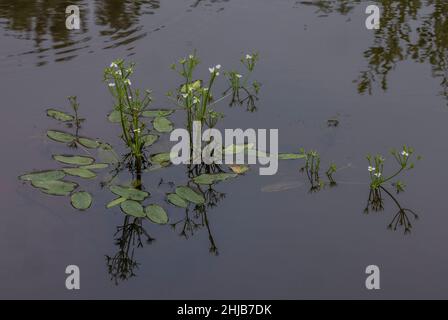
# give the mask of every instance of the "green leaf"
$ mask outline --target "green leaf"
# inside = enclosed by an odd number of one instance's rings
[[[91,149],[95,149],[99,147],[100,145],[101,144],[97,141],[89,138],[79,138],[78,141],[81,145],[87,148]]]
[[[93,200],[91,195],[84,191],[80,191],[82,192],[77,192],[72,195],[71,198],[71,203],[74,208],[80,210],[85,210],[89,209],[91,205]]]
[[[151,146],[153,144],[157,141],[159,137],[157,135],[153,134],[143,135],[142,139],[144,142],[144,146],[147,147]]]
[[[195,204],[203,204],[205,203],[205,199],[202,194],[200,194],[197,192],[186,186],[180,186],[176,188],[175,193],[180,197],[186,200]]]
[[[153,121],[153,126],[155,130],[161,133],[167,133],[172,131],[173,130],[173,126],[171,122],[171,121],[164,117],[156,117]]]
[[[278,153],[278,159],[281,160],[294,160],[299,159],[306,158],[306,155],[304,154],[285,153],[284,153],[280,153],[279,155]]]
[[[46,110],[47,116],[59,121],[66,122],[73,121],[74,119],[75,118],[71,115],[62,111],[61,111],[51,108]]]
[[[174,193],[170,193],[172,194],[168,194],[167,197],[168,202],[178,207],[183,208],[187,208],[188,206],[188,202],[183,199],[178,195]]]
[[[41,171],[28,173],[20,176],[19,179],[24,181],[43,180],[48,181],[52,181],[59,180],[65,177],[65,173],[63,171],[59,170],[50,170],[46,171]]]
[[[170,163],[170,153],[159,153],[151,156],[150,159],[152,163],[159,164]]]
[[[138,217],[138,218],[145,217],[145,214],[143,206],[138,202],[133,200],[127,200],[121,203],[121,208],[124,213],[131,216]]]
[[[65,164],[76,165],[89,165],[93,163],[94,161],[95,160],[91,157],[83,156],[60,155],[55,155],[54,154],[53,159],[57,161]]]
[[[149,193],[144,191],[139,190],[131,187],[127,187],[115,185],[110,187],[110,191],[115,194],[119,196],[124,198],[138,201],[142,201],[149,196]]]
[[[48,130],[47,133],[48,138],[49,138],[54,141],[64,143],[68,143],[73,142],[76,138],[72,134],[61,131],[52,130]]]
[[[116,110],[113,110],[108,116],[108,120],[113,123],[120,123],[121,121],[121,116],[120,111]]]
[[[103,169],[104,169],[108,167],[108,164],[106,163],[95,163],[93,164],[80,167],[86,169],[90,170]]]
[[[225,179],[233,178],[238,176],[238,174],[232,173],[217,173],[213,174],[203,174],[194,178],[193,181],[198,184],[209,185],[210,185],[217,182],[227,180]]]
[[[120,197],[118,198],[113,200],[106,205],[106,208],[110,209],[111,208],[118,205],[127,200],[126,198]]]
[[[176,110],[157,109],[159,110],[147,110],[142,112],[142,116],[145,117],[165,117],[171,115]]]
[[[38,188],[45,193],[52,195],[62,196],[66,196],[70,194],[72,191],[78,187],[78,184],[72,182],[64,181],[56,180],[58,181],[36,180],[32,180],[31,184],[33,185],[31,186]]]
[[[146,214],[147,217],[153,222],[157,224],[164,224],[168,223],[168,216],[165,210],[161,207],[157,205],[153,204],[148,206],[147,206],[145,210]]]
[[[301,187],[305,184],[304,183],[300,181],[283,181],[285,182],[280,182],[272,184],[265,186],[260,190],[263,192],[279,192],[293,189]]]
[[[189,89],[192,88],[194,90],[198,90],[201,86],[201,80],[196,80],[195,82],[191,83],[189,83]],[[186,93],[187,89],[187,85],[185,83],[181,88],[181,93]]]
[[[88,179],[92,179],[96,177],[97,176],[96,173],[84,168],[64,168],[63,170],[66,174],[83,178]]]
[[[226,154],[237,154],[254,148],[254,144],[250,143],[248,144],[233,144],[229,145],[223,149],[223,153]]]

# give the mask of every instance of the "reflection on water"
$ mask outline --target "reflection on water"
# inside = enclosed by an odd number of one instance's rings
[[[110,1],[98,0],[95,3],[95,15],[96,23],[104,28],[100,33],[103,36],[109,37],[108,43],[111,43],[105,47],[105,49],[114,48],[119,46],[131,44],[147,35],[146,31],[142,31],[143,26],[139,24],[140,16],[144,14],[154,14],[154,10],[159,8],[160,4],[159,0],[146,0],[132,1],[114,0]]]
[[[356,82],[359,94],[367,93],[372,94],[375,83],[378,83],[382,90],[388,90],[388,78],[399,62],[410,60],[415,62],[429,64],[432,76],[439,79],[441,88],[440,94],[448,100],[448,0],[376,0],[381,10],[381,28],[374,31],[374,38],[373,43],[363,54],[367,62],[367,68],[360,73]],[[303,5],[316,6],[318,14],[326,15],[335,12],[344,15],[353,13],[355,7],[363,2],[359,0],[328,0],[324,1],[301,1]]]
[[[393,217],[393,218],[388,225],[388,229],[395,231],[400,228],[404,229],[404,234],[409,234],[413,226],[411,222],[411,218],[418,219],[419,217],[414,211],[408,208],[404,208],[392,194],[392,193],[382,186],[377,189],[370,189],[369,195],[366,207],[363,213],[367,214],[371,212],[380,212],[384,210],[384,205],[383,192],[391,199],[396,206],[398,210]]]
[[[134,43],[147,35],[148,31],[145,31],[140,21],[142,16],[153,14],[160,6],[160,0],[97,0],[93,1],[77,0],[1,0],[0,5],[0,25],[4,30],[4,34],[19,39],[32,40],[34,49],[21,52],[9,53],[8,58],[16,56],[22,57],[30,55],[38,59],[37,66],[44,65],[51,61],[59,62],[73,59],[82,52],[94,52],[98,50],[107,49],[125,46],[131,56]],[[78,5],[80,10],[81,30],[68,30],[65,26],[66,15],[65,10],[68,5]],[[90,24],[90,15],[94,16],[95,27]],[[102,38],[97,39],[97,32]]]
[[[199,232],[204,230],[208,233],[209,247],[209,252],[214,255],[219,254],[217,245],[213,236],[208,214],[209,210],[217,206],[221,200],[225,198],[226,194],[216,190],[214,184],[205,186],[194,182],[194,178],[201,176],[203,174],[211,174],[225,171],[219,165],[206,165],[201,165],[187,166],[186,175],[189,181],[186,185],[198,192],[204,197],[205,201],[203,204],[197,204],[183,208],[184,212],[183,217],[175,221],[170,223],[172,230],[176,232],[185,239],[189,239]],[[113,256],[106,255],[107,269],[111,279],[118,285],[121,282],[137,276],[137,270],[140,264],[137,260],[136,253],[136,249],[143,248],[145,244],[151,244],[155,239],[148,232],[143,222],[148,219],[133,217],[126,215],[122,225],[117,226],[115,237],[115,243],[117,250]],[[132,177],[141,183],[142,174],[136,170],[138,170],[134,165],[129,171]],[[175,184],[172,182],[165,183],[162,179],[159,183],[159,187],[163,184],[168,185],[174,193]]]

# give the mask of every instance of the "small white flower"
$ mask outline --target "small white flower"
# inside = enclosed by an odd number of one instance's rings
[[[214,67],[218,70],[222,69],[221,68],[221,65],[219,64]]]
[[[401,153],[402,156],[407,157],[409,156],[409,153],[403,150]]]
[[[377,172],[379,173],[375,173],[374,176],[378,178],[381,177],[381,173]]]
[[[215,68],[213,67],[214,68],[209,68],[209,72],[212,73],[216,72],[215,71]]]
[[[185,100],[188,96],[188,94],[181,94],[181,95]]]
[[[242,78],[242,76],[243,75],[239,74],[234,75],[238,78]]]
[[[117,70],[116,73],[117,75],[122,76],[122,71],[121,70]]]
[[[218,72],[216,72],[216,76],[219,76],[221,74]]]
[[[111,87],[115,87],[115,83],[109,83],[108,86]]]
[[[191,53],[189,56],[189,59],[193,59],[194,57]]]
[[[132,96],[128,96],[129,100],[132,100]]]
[[[210,89],[208,88],[203,88],[204,91],[208,91]]]
[[[124,80],[124,83],[129,85],[130,86],[132,84],[130,80],[131,79],[128,79]]]
[[[132,130],[137,133],[140,133],[141,131],[141,129],[139,128]]]
[[[246,54],[246,58],[247,60],[251,60],[253,58],[252,55]]]
[[[375,167],[369,166],[368,169],[369,172],[375,171]]]
[[[193,98],[193,103],[196,104],[197,104],[201,101],[196,97]]]
[[[118,67],[116,63],[112,62],[110,66],[112,68],[117,68]]]

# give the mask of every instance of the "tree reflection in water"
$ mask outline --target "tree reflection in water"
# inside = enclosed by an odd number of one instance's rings
[[[373,43],[363,54],[368,64],[366,69],[360,73],[356,81],[359,94],[373,94],[374,83],[378,83],[382,90],[388,90],[388,79],[391,71],[395,69],[399,62],[409,60],[430,65],[432,76],[440,80],[440,95],[446,98],[448,104],[448,1],[444,0],[375,0],[380,7],[381,11],[380,29],[374,31],[374,38]],[[318,9],[317,13],[329,14],[335,12],[344,15],[352,14],[355,7],[363,2],[357,0],[321,0],[317,1],[305,1],[299,2],[304,5],[314,6]]]

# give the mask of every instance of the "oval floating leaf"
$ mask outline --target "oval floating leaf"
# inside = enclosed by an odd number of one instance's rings
[[[186,201],[178,195],[174,193],[170,193],[172,194],[168,194],[167,197],[168,202],[178,207],[183,208],[187,208],[188,206],[188,202]]]
[[[77,192],[72,195],[71,198],[71,203],[74,208],[80,210],[86,210],[91,207],[92,201],[92,196],[88,193],[84,191],[80,191],[82,192]]]
[[[54,154],[53,159],[57,161],[65,164],[76,165],[89,165],[93,163],[94,159],[90,157],[84,156],[77,156],[59,155],[55,155]]]
[[[193,181],[198,184],[209,185],[213,184],[214,183],[238,176],[237,174],[233,173],[217,173],[215,174],[203,174],[194,178]]]
[[[113,110],[108,116],[108,120],[113,123],[120,123],[121,121],[121,116],[120,111],[116,110]]]
[[[74,141],[76,139],[75,138],[72,134],[61,131],[52,130],[48,130],[47,133],[48,138],[49,138],[54,141],[64,143],[69,143]]]
[[[237,174],[243,174],[247,172],[250,168],[249,166],[245,165],[232,165],[230,166],[229,166],[232,171]]]
[[[25,174],[19,177],[20,180],[27,181],[39,180],[52,181],[59,180],[65,177],[65,173],[63,171],[59,170],[47,170],[49,171],[45,171],[33,172]]]
[[[155,154],[150,157],[151,162],[158,164],[162,164],[167,162],[170,163],[170,153],[157,153],[159,154]]]
[[[164,117],[156,117],[153,121],[153,126],[155,130],[161,133],[167,133],[172,131],[173,130],[173,126],[171,122],[171,121]]]
[[[116,199],[115,199],[110,202],[106,205],[106,208],[110,209],[111,208],[118,205],[127,200],[126,198],[121,197]]]
[[[65,196],[69,195],[72,191],[73,192],[78,186],[79,185],[73,182],[63,181],[58,180],[56,181],[36,180],[31,181],[32,185],[33,186],[50,195]]]
[[[57,120],[59,121],[66,122],[73,121],[74,119],[75,118],[71,115],[62,111],[61,111],[51,108],[46,110],[47,116]]]
[[[146,216],[153,222],[157,224],[164,224],[168,223],[168,216],[166,212],[163,208],[158,205],[154,204],[150,205],[145,208]]]
[[[108,164],[104,163],[95,163],[93,164],[80,167],[86,169],[90,170],[103,169],[104,169],[108,167]]]
[[[254,148],[254,144],[250,143],[248,144],[232,144],[227,146],[223,149],[223,153],[226,154],[237,154],[248,150],[252,150]]]
[[[122,210],[125,214],[140,218],[145,216],[144,208],[143,207],[139,202],[132,200],[127,200],[121,203],[121,208]]]
[[[171,115],[176,110],[157,109],[159,110],[151,110],[143,111],[142,114],[143,117],[165,117]]]
[[[81,145],[87,148],[91,149],[95,149],[99,147],[100,145],[101,144],[97,141],[89,138],[79,138],[78,141]]]
[[[142,139],[144,142],[144,146],[146,147],[150,146],[155,143],[158,139],[159,137],[157,135],[153,134],[150,134],[143,136]]]
[[[262,192],[279,192],[293,189],[301,187],[305,184],[304,183],[300,181],[286,181],[284,182],[280,182],[266,186],[261,189]]]
[[[141,201],[142,201],[149,196],[149,193],[144,191],[139,190],[131,187],[126,187],[115,185],[110,187],[110,191],[115,194],[121,197],[132,200]]]
[[[96,173],[84,168],[64,168],[63,170],[66,174],[83,178],[88,179],[92,179],[96,177],[97,176]]]
[[[305,154],[301,154],[287,153],[282,153],[278,154],[278,159],[281,160],[293,160],[305,158],[306,156]]]
[[[186,186],[180,186],[176,188],[175,193],[180,197],[186,200],[195,204],[203,204],[205,203],[205,199],[202,194],[200,194],[190,188]]]

